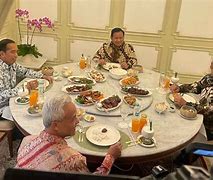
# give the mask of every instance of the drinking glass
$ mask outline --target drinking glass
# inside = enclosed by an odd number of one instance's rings
[[[130,112],[130,108],[129,105],[125,104],[122,104],[120,107],[120,112],[122,119],[122,121],[118,123],[118,127],[123,128],[128,128],[128,125],[125,121],[125,120],[128,116]]]
[[[38,91],[36,90],[31,90],[30,94],[30,98],[29,101],[30,107],[35,107],[38,101]]]

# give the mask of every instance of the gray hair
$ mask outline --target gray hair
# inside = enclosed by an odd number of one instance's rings
[[[65,115],[64,113],[64,109],[63,109],[65,105],[72,102],[72,100],[70,96],[69,95],[61,94],[56,96],[55,96],[46,101],[45,102],[43,108],[42,107],[43,124],[45,127],[46,128],[50,127],[51,123],[54,121],[62,120],[63,119]]]

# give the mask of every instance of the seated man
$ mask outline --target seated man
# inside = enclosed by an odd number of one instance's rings
[[[71,99],[68,95],[59,95],[48,100],[44,104],[42,112],[43,118],[43,122],[45,129],[37,136],[28,136],[24,138],[22,142],[18,151],[17,163],[16,167],[20,168],[42,170],[50,171],[77,172],[89,172],[86,162],[86,158],[78,152],[68,145],[64,138],[70,136],[74,136],[76,127],[79,122],[79,120],[76,114],[76,108]],[[110,147],[100,167],[98,167],[95,173],[105,175],[109,173],[113,163],[121,154],[121,143],[116,143]]]
[[[172,85],[170,89],[171,89],[172,93],[178,93],[176,92],[186,93],[188,92],[193,93],[200,94],[201,97],[199,103],[189,103],[184,100],[180,94],[175,95],[174,100],[177,105],[181,106],[185,105],[189,105],[195,107],[198,112],[199,113],[204,115],[204,124],[206,131],[208,140],[212,140],[213,138],[213,60],[211,63],[210,69],[211,67],[211,73],[204,76],[200,81],[190,84],[184,84],[180,86],[174,85]]]
[[[51,82],[52,82],[52,78],[48,76],[43,75],[41,72],[38,72],[31,70],[25,68],[20,65],[16,64],[17,52],[18,50],[16,45],[14,41],[9,39],[4,39],[0,41],[0,117],[1,117],[12,120],[12,116],[11,114],[8,106],[9,102],[9,98],[12,97],[16,96],[18,93],[19,87],[15,87],[16,85],[16,76],[23,77],[38,78],[42,78],[46,79]],[[35,88],[35,82],[28,82],[27,86],[29,90]]]
[[[107,62],[116,63],[120,63],[121,67],[124,69],[128,69],[132,67],[132,65],[137,64],[137,61],[135,53],[133,46],[124,42],[124,31],[120,28],[113,28],[111,32],[111,42],[109,43],[104,43],[102,47],[98,50],[93,58],[93,60],[97,62],[98,64],[103,65]]]

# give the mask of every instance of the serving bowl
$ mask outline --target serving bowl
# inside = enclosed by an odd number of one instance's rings
[[[187,118],[195,118],[197,115],[197,111],[194,107],[186,105],[185,105],[181,107],[180,112],[181,115]]]
[[[155,105],[155,109],[159,114],[163,113],[167,110],[168,106],[164,103],[166,102],[161,102],[163,103],[158,103]]]
[[[119,68],[112,68],[114,69],[110,69],[109,72],[110,76],[114,79],[118,79],[117,80],[121,79],[125,76],[127,75],[127,71],[123,69]]]

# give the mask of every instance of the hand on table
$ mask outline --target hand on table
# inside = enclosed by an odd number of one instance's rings
[[[108,154],[109,154],[115,159],[116,159],[121,156],[121,154],[122,146],[120,142],[119,142],[115,144],[110,146],[110,148],[108,150]]]
[[[103,59],[99,59],[98,62],[98,64],[103,65],[107,64],[105,63],[107,62]]]
[[[123,69],[128,69],[129,67],[129,66],[126,62],[123,62],[121,63],[120,64]]]
[[[174,84],[170,86],[170,89],[172,93],[178,93],[180,90],[179,86],[175,84]]]
[[[30,91],[36,89],[38,86],[38,81],[37,80],[33,80],[26,83],[28,84],[26,86],[30,93]]]
[[[175,94],[174,99],[175,104],[176,104],[181,107],[181,106],[186,105],[186,102],[180,94]]]
[[[48,83],[53,83],[53,78],[50,76],[43,75],[43,77],[41,78],[48,80],[50,82]]]

